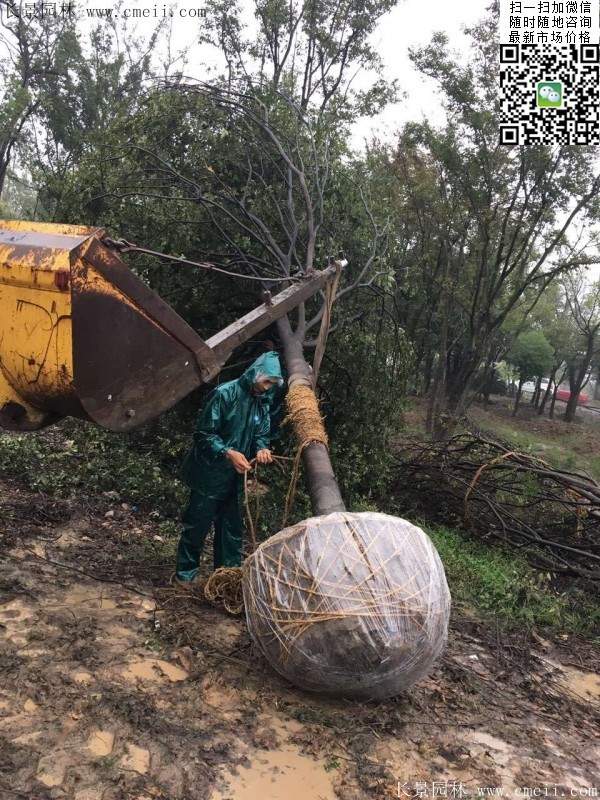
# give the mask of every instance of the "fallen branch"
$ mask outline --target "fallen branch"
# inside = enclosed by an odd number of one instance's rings
[[[532,564],[547,571],[578,576],[600,585],[600,484],[583,472],[556,469],[536,456],[516,451],[491,438],[470,432],[457,434],[445,442],[432,442],[415,439],[407,441],[396,465],[395,492],[405,506],[431,521],[462,527],[485,539],[493,538],[523,550]]]

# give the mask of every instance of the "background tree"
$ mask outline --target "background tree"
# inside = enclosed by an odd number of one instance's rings
[[[555,404],[557,391],[566,374],[566,365],[565,360],[571,348],[572,339],[574,335],[573,324],[563,296],[555,307],[554,313],[549,313],[541,328],[544,332],[554,351],[553,362],[549,372],[548,385],[542,394],[538,409],[538,414],[543,415],[548,401],[552,398],[552,413]]]
[[[519,312],[523,317],[534,307],[549,285],[571,269],[598,260],[591,240],[570,240],[576,221],[595,213],[600,180],[593,168],[594,150],[583,147],[508,148],[497,145],[498,109],[489,99],[496,96],[494,85],[497,21],[493,14],[469,31],[473,42],[472,56],[465,67],[451,57],[445,35],[437,34],[429,46],[411,52],[415,67],[438,83],[448,117],[447,125],[437,129],[427,122],[405,124],[395,153],[389,155],[389,167],[397,177],[397,206],[410,208],[415,222],[407,251],[408,282],[411,286],[409,303],[415,307],[415,287],[424,286],[418,293],[417,305],[428,310],[423,328],[424,363],[437,364],[437,377],[431,392],[431,426],[436,435],[445,436],[466,411],[474,395],[478,375],[493,349],[494,341],[510,313]],[[410,309],[400,321],[411,329]]]
[[[346,122],[364,114],[372,114],[384,107],[395,95],[397,85],[382,78],[382,60],[368,40],[383,17],[398,4],[398,0],[269,0],[254,0],[255,27],[249,32],[244,26],[241,3],[224,0],[209,0],[205,5],[207,23],[199,42],[213,45],[225,59],[228,85],[242,80],[247,88],[268,87],[275,91],[281,90],[294,97],[303,111],[313,108],[319,115],[335,110],[340,122]],[[365,74],[374,73],[371,86],[355,92],[350,85],[358,72]]]
[[[519,379],[513,412],[513,417],[517,414],[522,392],[522,387],[525,382],[540,376],[544,376],[551,367],[554,354],[553,348],[541,331],[531,330],[519,336],[507,358],[510,364],[514,366],[518,373]]]
[[[74,65],[73,53],[79,53],[79,48],[74,23],[69,16],[43,16],[27,13],[27,4],[20,0],[0,0],[0,49],[4,56],[0,58],[0,193],[2,192],[11,160],[26,140],[29,124],[36,113],[50,105],[53,92],[58,83],[68,79],[69,71]]]
[[[112,145],[115,141],[127,141],[131,133],[127,125],[137,114],[154,79],[155,64],[152,59],[154,49],[165,44],[165,33],[159,25],[146,38],[125,40],[127,45],[119,46],[120,38],[115,28],[103,23],[93,28],[83,50],[81,41],[74,41],[71,52],[72,67],[62,79],[54,84],[50,93],[36,114],[38,122],[29,138],[26,154],[35,181],[41,186],[40,200],[52,220],[73,212],[70,207],[77,188],[71,181],[75,175],[89,205],[85,212],[101,222],[105,211],[111,213],[104,199],[105,179],[108,164],[114,156]],[[94,171],[85,174],[83,168],[91,153]],[[172,118],[171,125],[176,126],[177,120]]]
[[[575,417],[580,394],[590,377],[593,362],[600,352],[600,280],[590,287],[586,287],[584,274],[580,273],[565,279],[566,300],[576,331],[574,346],[566,356],[567,371],[570,393],[564,415],[565,421],[572,422]]]

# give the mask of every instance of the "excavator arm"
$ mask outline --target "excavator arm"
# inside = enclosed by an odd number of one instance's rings
[[[146,423],[174,405],[194,389],[216,376],[235,348],[320,290],[335,275],[336,266],[316,271],[284,289],[206,341],[126,266],[102,228],[0,220],[0,426],[12,431],[33,431],[71,415],[115,431],[126,431]]]

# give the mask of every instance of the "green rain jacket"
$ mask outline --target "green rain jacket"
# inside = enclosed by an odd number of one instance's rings
[[[275,387],[260,395],[254,395],[251,390],[258,376],[274,377],[283,383],[280,361],[277,352],[271,351],[263,354],[252,363],[238,379],[221,384],[210,395],[196,425],[193,445],[183,464],[182,478],[190,488],[213,494],[230,482],[236,473],[224,453],[229,449],[234,449],[244,454],[250,461],[258,450],[270,447],[270,407],[275,397]]]

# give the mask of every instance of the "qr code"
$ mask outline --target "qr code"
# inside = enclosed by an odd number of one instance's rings
[[[539,44],[500,44],[500,143],[507,145],[546,145],[561,144],[600,145],[600,44],[543,45]]]

